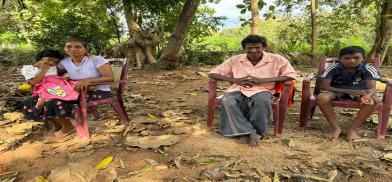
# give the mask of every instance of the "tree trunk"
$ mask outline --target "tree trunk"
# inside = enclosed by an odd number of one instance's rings
[[[151,64],[157,63],[155,56],[156,47],[159,42],[159,38],[156,36],[150,34],[149,32],[143,31],[136,20],[137,18],[139,22],[143,22],[141,17],[135,17],[137,13],[132,11],[132,7],[127,0],[123,0],[124,12],[126,21],[130,35],[130,39],[123,43],[119,44],[116,48],[115,52],[115,56],[118,57],[119,55],[124,56],[133,60],[136,65],[136,69],[141,69],[143,64],[148,61]]]
[[[392,36],[392,1],[388,0],[383,0],[382,4],[381,5],[381,10],[380,15],[378,20],[378,24],[376,30],[376,35],[375,42],[368,56],[370,58],[379,58],[381,62],[381,64],[384,60],[387,53]]]
[[[315,62],[317,61],[317,52],[316,48],[317,40],[317,31],[316,14],[316,0],[311,0],[311,18],[312,34],[311,51],[312,57],[312,61]]]
[[[179,64],[178,62],[177,55],[179,52],[184,39],[185,39],[186,34],[192,22],[193,17],[196,12],[197,8],[200,3],[200,0],[187,0],[182,10],[179,20],[176,24],[173,30],[173,32],[165,50],[164,50],[160,59],[164,61],[166,68],[170,69],[174,69]]]
[[[259,10],[258,1],[260,0],[251,0],[251,5],[252,19],[251,34],[253,34],[255,35],[259,34],[260,27],[259,20],[260,22],[259,17]]]

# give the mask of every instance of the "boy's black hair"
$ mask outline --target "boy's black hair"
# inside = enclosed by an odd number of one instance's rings
[[[267,39],[265,37],[257,35],[248,35],[248,36],[244,38],[241,42],[243,50],[244,48],[245,50],[245,45],[248,43],[261,43],[265,49],[267,46]]]
[[[37,53],[35,57],[36,61],[40,61],[43,57],[58,58],[60,60],[62,60],[64,57],[64,55],[60,53],[60,52],[56,50],[47,49]]]
[[[339,57],[343,57],[341,56],[348,54],[361,53],[364,58],[365,56],[365,51],[362,47],[358,46],[347,46],[349,47],[345,47],[341,49],[340,49],[339,53]]]

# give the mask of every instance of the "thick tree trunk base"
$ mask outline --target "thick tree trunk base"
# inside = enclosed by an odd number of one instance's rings
[[[168,70],[173,70],[179,67],[179,62],[177,58],[175,57],[162,57],[161,60],[162,64],[162,68]]]

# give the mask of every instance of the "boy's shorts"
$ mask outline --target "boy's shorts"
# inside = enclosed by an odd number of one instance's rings
[[[334,93],[336,98],[334,99],[337,100],[344,100],[342,99],[351,100],[357,100],[361,98],[357,97],[356,97],[352,95],[344,93],[335,93],[337,92]]]
[[[329,93],[334,93],[335,95],[335,100],[356,100],[360,99],[360,98],[353,96],[349,94],[337,92],[326,91],[322,91],[322,93],[331,92]]]

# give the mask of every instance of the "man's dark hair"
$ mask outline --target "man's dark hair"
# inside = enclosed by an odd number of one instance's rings
[[[345,47],[341,49],[340,49],[339,53],[339,57],[343,57],[341,56],[348,54],[361,53],[364,58],[365,56],[365,51],[362,47],[358,46],[347,46],[349,47]]]
[[[62,60],[64,58],[63,53],[62,55],[59,51],[55,50],[47,49],[42,51],[38,53],[37,53],[35,57],[36,61],[40,61],[43,57],[58,58],[60,60]]]
[[[248,35],[248,36],[244,38],[241,42],[243,50],[244,48],[245,50],[245,45],[249,43],[261,43],[265,49],[267,46],[267,39],[265,37],[257,35]]]

